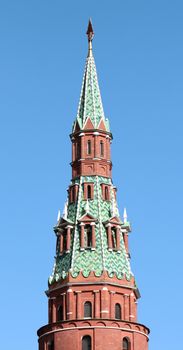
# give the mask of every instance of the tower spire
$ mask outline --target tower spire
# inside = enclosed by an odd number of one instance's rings
[[[94,36],[94,32],[91,20],[90,18],[88,25],[86,33],[88,38],[88,53],[85,68],[83,80],[80,97],[76,120],[73,125],[73,131],[74,133],[77,123],[80,129],[84,129],[86,123],[89,118],[94,129],[97,129],[99,126],[102,119],[105,126],[106,131],[110,132],[109,122],[104,113],[98,80],[95,62],[92,50],[92,41]]]
[[[116,194],[117,189],[113,184],[111,171],[112,171],[111,153],[110,151],[112,135],[110,131],[108,122],[104,115],[94,58],[92,51],[92,41],[94,34],[91,20],[89,20],[87,32],[89,47],[81,92],[77,117],[71,134],[72,148],[72,177],[68,189],[67,199],[62,216],[59,211],[57,224],[53,227],[56,235],[56,253],[53,271],[49,279],[49,285],[46,294],[48,298],[48,313],[49,317],[48,324],[38,330],[39,342],[39,350],[61,350],[67,350],[78,349],[87,350],[94,349],[107,350],[110,343],[114,349],[135,350],[139,349],[148,350],[148,328],[137,322],[137,300],[140,296],[130,265],[130,255],[128,245],[128,235],[131,230],[125,208],[122,221],[118,209]]]
[[[88,37],[88,57],[91,57],[92,55],[92,41],[94,36],[93,25],[92,27],[91,17],[89,20],[87,31],[86,33]]]

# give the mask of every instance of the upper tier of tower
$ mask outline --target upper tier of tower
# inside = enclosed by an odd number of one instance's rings
[[[115,273],[116,278],[124,282],[125,278],[129,283],[132,279],[132,284],[135,289],[134,281],[130,266],[128,244],[128,235],[130,231],[130,225],[125,214],[123,220],[121,220],[118,208],[116,194],[117,189],[113,184],[111,177],[111,172],[112,166],[110,154],[110,145],[112,136],[109,130],[103,111],[92,52],[92,47],[93,29],[90,20],[87,32],[89,48],[87,61],[78,115],[71,135],[72,145],[72,178],[68,190],[68,196],[62,217],[59,216],[57,223],[54,229],[57,237],[56,258],[54,269],[49,281],[51,285],[53,285],[70,274],[73,278],[77,278],[81,271],[84,277],[88,277],[93,272],[97,278],[107,271],[108,277],[111,278]]]
[[[92,49],[92,41],[94,34],[92,25],[90,20],[87,31],[88,41],[88,52],[84,74],[82,85],[80,98],[78,110],[76,119],[73,126],[73,133],[78,129],[83,129],[87,128],[98,129],[102,128],[109,132],[109,124],[108,119],[105,118],[101,97],[98,81],[96,67]]]
[[[107,177],[111,177],[111,172],[112,166],[110,154],[110,144],[112,137],[109,126],[109,121],[105,117],[101,98],[96,69],[92,48],[92,41],[94,34],[91,22],[90,20],[87,31],[88,41],[88,51],[81,92],[77,116],[73,126],[71,137],[72,143],[72,179],[82,175],[85,176],[98,175]]]

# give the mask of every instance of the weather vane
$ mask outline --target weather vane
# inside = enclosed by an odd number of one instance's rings
[[[93,37],[94,37],[94,33],[91,20],[90,18],[89,21],[87,31],[86,33],[88,37],[88,41],[92,41]]]

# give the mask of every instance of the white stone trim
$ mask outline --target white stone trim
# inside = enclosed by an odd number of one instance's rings
[[[136,330],[131,329],[122,327],[118,327],[106,326],[107,327],[101,326],[85,326],[81,327],[81,326],[79,327],[71,327],[58,329],[51,331],[45,333],[39,337],[39,339],[50,334],[58,332],[74,330],[83,329],[113,329],[117,330],[126,331],[132,333],[136,333],[141,334],[147,338],[149,341],[149,338],[147,334],[143,332]],[[98,322],[103,321],[100,319],[98,319]],[[69,321],[72,322],[72,320]]]
[[[109,313],[109,311],[107,310],[101,310],[100,313]]]
[[[90,224],[91,226],[95,226],[97,224],[95,222],[91,222]]]
[[[104,226],[106,227],[112,227],[112,225],[113,224],[109,223]]]

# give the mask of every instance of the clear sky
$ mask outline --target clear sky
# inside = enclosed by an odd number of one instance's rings
[[[93,45],[105,114],[109,117],[114,138],[112,147],[113,167],[113,180],[118,188],[118,202],[121,214],[125,205],[134,230],[130,236],[131,262],[142,297],[139,302],[139,322],[146,324],[151,330],[149,350],[181,349],[183,328],[182,315],[183,311],[182,290],[183,286],[182,269],[182,256],[183,236],[182,229],[183,167],[182,162],[183,140],[183,2],[175,0],[86,1],[0,0],[0,156],[1,166],[0,177],[1,233],[0,237],[1,295],[0,301],[1,319],[1,349],[6,350],[30,350],[37,349],[36,329],[47,323],[47,301],[44,291],[47,287],[47,278],[51,274],[55,251],[55,239],[52,228],[56,222],[58,208],[62,210],[66,197],[66,190],[71,178],[71,146],[69,138],[72,123],[76,115],[87,49],[86,30],[88,19],[91,15],[95,34]]]

